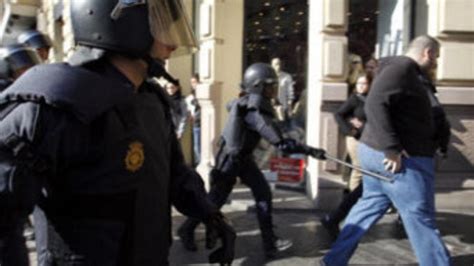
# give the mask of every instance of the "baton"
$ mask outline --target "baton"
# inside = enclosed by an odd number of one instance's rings
[[[359,171],[362,173],[381,180],[389,182],[393,182],[393,179],[377,173],[367,170],[364,169],[360,167],[346,162],[335,157],[331,156],[327,154],[323,154],[325,158],[345,166]]]
[[[367,170],[364,169],[358,166],[351,164],[332,156],[327,154],[324,150],[314,148],[308,145],[303,145],[303,149],[304,153],[313,157],[316,159],[321,160],[327,159],[335,162],[345,166],[359,171],[362,173],[375,178],[388,182],[392,183],[393,179],[377,173]],[[314,156],[312,152],[312,150],[318,150],[322,152],[322,157]]]

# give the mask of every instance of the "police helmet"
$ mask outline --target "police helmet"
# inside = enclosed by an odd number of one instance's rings
[[[278,79],[277,75],[275,71],[269,64],[263,63],[254,63],[245,70],[243,81],[241,86],[244,91],[248,93],[261,94],[265,85],[275,85],[278,83]]]
[[[27,68],[31,67],[42,62],[38,55],[36,51],[28,47],[18,44],[13,44],[0,49],[0,62],[1,60],[0,67],[1,75],[11,78],[14,72]]]
[[[197,44],[185,13],[181,0],[73,0],[71,4],[71,17],[75,40],[77,44],[114,52],[136,58],[142,58],[148,54],[155,40],[167,45],[178,48],[173,55],[195,50]]]
[[[46,35],[36,30],[28,30],[18,36],[18,43],[23,44],[30,47],[35,49],[44,48],[50,48],[52,45],[50,38]]]

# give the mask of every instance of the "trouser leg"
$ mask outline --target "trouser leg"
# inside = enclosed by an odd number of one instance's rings
[[[450,256],[442,240],[439,232],[436,226],[435,219],[434,188],[434,172],[433,159],[426,157],[411,157],[403,160],[403,170],[404,174],[397,178],[392,185],[386,185],[386,190],[389,194],[393,203],[398,210],[401,217],[410,242],[421,266],[426,266],[430,265],[437,266],[451,265]]]
[[[353,207],[362,195],[363,188],[363,184],[361,182],[355,189],[345,196],[343,200],[336,210],[332,212],[329,216],[329,219],[331,223],[338,224],[344,220],[350,211],[352,207]]]
[[[257,217],[265,246],[272,246],[275,236],[273,229],[272,212],[272,197],[271,190],[264,176],[255,163],[255,162],[249,160],[245,162],[245,169],[242,170],[240,175],[242,182],[248,186],[251,190],[256,203],[256,209]]]

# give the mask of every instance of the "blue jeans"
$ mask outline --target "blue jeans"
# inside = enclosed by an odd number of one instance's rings
[[[360,163],[363,168],[391,177],[393,182],[384,181],[364,175],[363,180],[363,193],[362,197],[351,210],[346,220],[342,231],[330,250],[323,259],[328,266],[338,266],[347,265],[360,240],[368,229],[384,215],[391,203],[398,209],[412,247],[419,262],[420,266],[440,266],[451,265],[449,254],[435,225],[434,186],[434,170],[433,159],[428,157],[417,157],[403,158],[401,172],[394,174],[386,171],[383,164],[384,154],[361,143],[358,150]]]
[[[194,166],[197,166],[199,164],[201,155],[201,128],[199,127],[193,127],[193,147],[194,155],[193,162]]]

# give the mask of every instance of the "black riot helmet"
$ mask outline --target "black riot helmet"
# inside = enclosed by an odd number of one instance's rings
[[[71,15],[75,41],[79,45],[106,50],[132,57],[141,58],[147,56],[155,40],[167,45],[178,48],[178,53],[195,49],[197,44],[180,0],[73,0],[71,4]]]
[[[16,78],[29,68],[37,64],[41,64],[41,60],[38,55],[36,51],[28,47],[18,44],[10,45],[0,49],[0,60],[2,63],[0,64],[1,76],[5,75],[9,78]]]
[[[276,73],[273,68],[269,64],[263,63],[254,63],[246,69],[241,87],[246,93],[255,94],[262,94],[263,88],[267,85],[271,85],[276,86],[278,83],[278,78]]]
[[[50,48],[52,45],[50,38],[46,35],[36,30],[29,30],[24,32],[18,36],[18,43],[22,44],[29,47],[36,49],[43,48]]]

